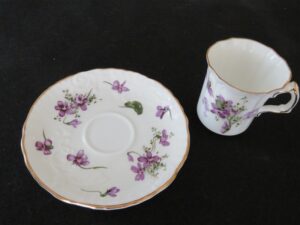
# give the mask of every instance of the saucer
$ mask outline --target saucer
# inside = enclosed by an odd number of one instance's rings
[[[117,69],[96,69],[86,72],[82,72],[59,81],[51,86],[40,95],[31,108],[23,127],[21,146],[26,165],[33,177],[41,186],[55,197],[63,202],[94,209],[117,209],[124,208],[138,204],[151,198],[170,185],[183,165],[187,157],[189,149],[189,139],[188,120],[180,104],[170,91],[158,82],[138,73]]]

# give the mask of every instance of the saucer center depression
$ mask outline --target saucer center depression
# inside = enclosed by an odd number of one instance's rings
[[[125,117],[121,115],[114,113],[105,113],[99,115],[91,120],[87,125],[85,132],[85,139],[88,145],[95,150],[100,152],[107,153],[112,153],[127,150],[130,146],[134,138],[134,130],[133,126],[129,120]]]

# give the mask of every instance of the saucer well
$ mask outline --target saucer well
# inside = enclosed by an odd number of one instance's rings
[[[183,165],[188,155],[190,138],[187,118],[180,104],[170,91],[158,82],[140,74],[134,72],[117,69],[97,69],[76,74],[57,82],[42,93],[34,103],[30,110],[23,127],[21,146],[26,165],[31,174],[40,185],[55,197],[63,202],[94,209],[117,209],[129,207],[140,203],[156,195],[170,185]]]

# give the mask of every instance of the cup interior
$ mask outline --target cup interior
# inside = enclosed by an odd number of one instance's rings
[[[257,93],[263,93],[282,88],[291,78],[291,71],[285,60],[281,57],[272,49],[256,41],[248,39],[238,38],[231,38],[226,40],[217,42],[208,49],[207,54],[207,60],[209,65],[222,80],[234,87],[243,91]]]

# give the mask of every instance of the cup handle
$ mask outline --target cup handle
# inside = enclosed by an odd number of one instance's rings
[[[292,110],[296,105],[299,99],[299,88],[297,83],[293,81],[287,84],[281,89],[280,89],[273,94],[272,97],[273,98],[280,94],[286,93],[290,93],[291,97],[291,98],[288,103],[279,105],[265,105],[261,107],[258,111],[257,117],[258,116],[259,116],[263,113],[267,112],[278,113],[290,113]]]

